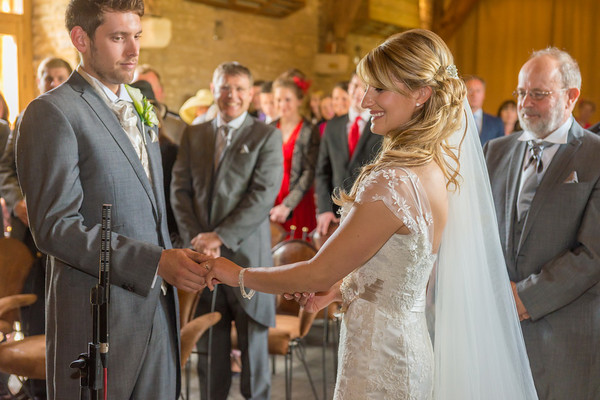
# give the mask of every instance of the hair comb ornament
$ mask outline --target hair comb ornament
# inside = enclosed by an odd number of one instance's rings
[[[446,66],[446,72],[451,78],[458,79],[459,77],[457,67],[453,64]]]
[[[303,79],[297,76],[293,76],[293,80],[297,87],[301,90],[303,94],[306,94],[311,85],[311,82]]]

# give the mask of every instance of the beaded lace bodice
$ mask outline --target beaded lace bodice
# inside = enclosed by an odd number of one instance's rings
[[[426,194],[417,177],[412,171],[400,167],[373,172],[358,187],[355,203],[382,201],[411,233],[404,235],[394,234],[369,261],[348,275],[343,281],[341,288],[345,312],[340,343],[340,369],[336,388],[335,399],[391,398],[396,399],[428,399],[432,394],[433,356],[424,316],[426,286],[437,255],[432,254],[432,238],[433,220]],[[352,207],[351,203],[342,206],[342,223]]]

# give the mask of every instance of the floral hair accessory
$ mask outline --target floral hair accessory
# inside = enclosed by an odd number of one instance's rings
[[[144,124],[151,127],[158,125],[158,119],[154,111],[154,107],[142,93],[139,89],[133,87],[126,84],[125,87],[133,102],[135,108]]]
[[[297,76],[293,76],[293,80],[297,87],[301,90],[303,94],[306,94],[311,85],[311,82],[303,79]]]
[[[459,77],[457,68],[454,64],[450,64],[452,65],[449,65],[445,68],[446,72],[451,78],[458,79]]]

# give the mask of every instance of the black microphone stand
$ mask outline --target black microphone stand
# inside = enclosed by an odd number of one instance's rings
[[[88,352],[80,354],[78,359],[69,364],[71,368],[80,369],[80,398],[84,400],[84,389],[88,388],[91,400],[107,400],[108,387],[107,383],[108,371],[109,329],[110,276],[111,226],[111,204],[103,204],[102,209],[101,244],[99,275],[99,281],[90,291],[90,301],[92,305],[93,334],[92,342],[88,343]]]

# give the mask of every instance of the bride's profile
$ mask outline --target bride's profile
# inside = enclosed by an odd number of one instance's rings
[[[362,106],[371,111],[371,132],[385,136],[382,151],[371,164],[365,165],[350,192],[340,193],[336,200],[342,207],[342,223],[312,260],[280,267],[244,269],[223,258],[205,261],[207,285],[212,289],[215,282],[239,287],[246,298],[256,290],[271,293],[315,293],[303,298],[307,310],[315,311],[336,300],[344,303],[335,399],[536,399],[536,395],[500,245],[490,188],[475,125],[466,98],[466,89],[453,63],[453,57],[445,43],[433,32],[417,29],[393,35],[363,58],[356,69],[366,87]],[[427,289],[435,298],[433,344],[428,331],[425,314]]]

